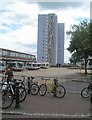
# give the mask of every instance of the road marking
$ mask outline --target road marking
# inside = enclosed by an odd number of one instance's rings
[[[5,112],[3,110],[2,113],[0,110],[1,113],[5,114],[9,114],[22,115],[35,116],[45,116],[58,117],[76,117],[76,118],[80,117],[85,118],[86,117],[90,117],[90,114],[74,114],[70,115],[72,114],[68,115],[70,114],[55,113],[32,113],[26,112],[22,112],[8,111]]]

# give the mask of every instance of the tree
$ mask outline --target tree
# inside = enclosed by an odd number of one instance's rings
[[[70,44],[68,48],[67,49],[71,54],[72,52],[72,56],[71,57],[75,56],[76,58],[76,62],[81,60],[84,59],[85,63],[85,75],[87,72],[87,65],[89,56],[91,56],[92,54],[91,44],[92,44],[91,40],[92,38],[89,36],[91,36],[92,26],[92,21],[91,23],[87,23],[86,19],[85,21],[79,23],[81,24],[78,25],[74,25],[72,26],[72,30],[68,31],[67,32],[68,35],[70,35]]]
[[[71,62],[73,65],[77,65],[75,64],[80,61],[80,55],[79,58],[77,54],[76,56],[76,52],[74,52],[69,60],[70,60],[70,64]]]

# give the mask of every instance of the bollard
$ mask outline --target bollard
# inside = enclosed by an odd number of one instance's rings
[[[30,94],[30,77],[28,77],[28,94]]]
[[[92,95],[91,93],[90,102],[90,117],[92,120]]]
[[[57,84],[57,80],[58,81],[55,77],[54,82],[55,87]],[[54,97],[56,97],[56,93],[54,92],[53,96],[54,94]],[[54,88],[56,91],[56,87]]]
[[[20,108],[19,95],[19,82],[16,81],[16,88],[15,92],[16,98],[15,108]]]
[[[14,82],[13,88],[14,92],[14,95],[16,95],[16,79],[15,78],[13,82]]]
[[[90,101],[92,105],[92,96],[91,94]]]

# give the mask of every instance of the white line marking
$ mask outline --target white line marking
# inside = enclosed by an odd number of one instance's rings
[[[25,112],[21,112],[9,111],[11,112],[7,111],[6,112],[2,111],[2,113],[0,110],[0,113],[9,114],[17,114],[22,115],[20,114],[24,115],[35,116],[47,116],[60,117],[84,117],[82,118],[86,117],[90,117],[90,114],[74,114],[72,115],[59,113],[33,113]]]

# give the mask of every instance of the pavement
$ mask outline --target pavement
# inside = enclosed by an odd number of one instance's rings
[[[55,97],[51,94],[47,94],[44,96],[40,96],[39,94],[35,96],[28,94],[25,100],[21,103],[20,104],[20,108],[15,108],[15,100],[13,104],[10,108],[9,108],[2,111],[2,118],[49,118],[72,118],[90,118],[92,109],[91,106],[92,106],[90,102],[90,98],[85,99],[81,97],[80,93],[76,93],[70,92],[67,91],[67,92],[64,98],[57,98]],[[74,80],[79,82],[83,82],[83,80],[80,75],[81,74],[77,74],[76,70],[71,71],[69,70],[67,71],[64,67],[64,71],[61,67],[61,69],[53,68],[55,69],[49,69],[47,73],[47,70],[33,71],[31,71],[31,74],[34,76],[41,76],[39,75],[48,76],[56,76],[61,77],[62,75],[62,80],[69,80],[67,79],[74,81]],[[26,72],[20,73],[16,73],[16,75],[30,75],[30,71]]]
[[[56,118],[56,117],[60,118],[69,117],[77,117],[84,118],[89,117],[91,113],[90,108],[91,110],[91,105],[89,97],[88,99],[81,98],[83,97],[79,96],[81,95],[77,93],[66,93],[65,97],[63,98],[57,98],[52,95],[53,94],[48,93],[44,96],[40,96],[39,94],[35,96],[28,94],[26,100],[24,102],[20,103],[20,107],[19,108],[15,108],[15,100],[13,104],[10,108],[9,108],[2,111],[3,115],[1,116],[4,118],[16,118],[14,117],[19,118],[41,118],[45,117],[45,118],[49,117],[53,118],[52,117]]]

